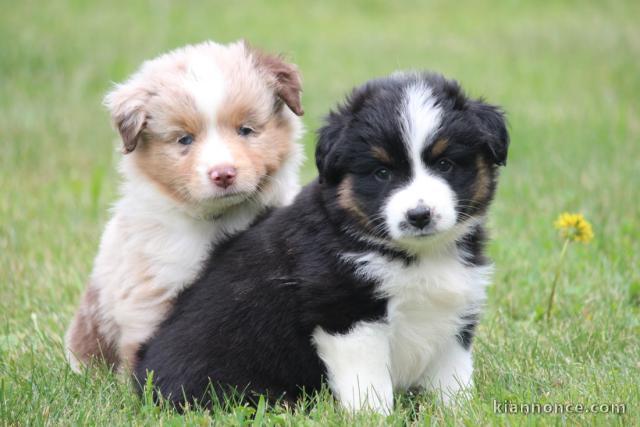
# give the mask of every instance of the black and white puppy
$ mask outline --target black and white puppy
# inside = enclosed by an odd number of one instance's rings
[[[222,394],[232,389],[244,391],[250,399],[258,394],[295,401],[303,391],[317,391],[325,378],[337,399],[348,409],[370,408],[387,414],[393,407],[393,392],[415,387],[437,391],[447,401],[472,383],[471,342],[492,267],[484,256],[486,211],[495,192],[498,167],[506,162],[508,135],[501,109],[466,97],[457,83],[432,73],[398,73],[386,78],[371,81],[354,91],[343,106],[329,115],[319,137],[316,155],[320,178],[305,187],[291,206],[274,210],[248,230],[219,247],[199,280],[179,297],[172,315],[141,352],[135,375],[142,385],[148,372],[153,370],[156,389],[177,404],[195,400],[208,404],[207,390]]]

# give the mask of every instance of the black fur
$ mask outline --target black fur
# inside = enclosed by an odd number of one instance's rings
[[[476,328],[478,321],[477,316],[470,316],[465,319],[469,323],[467,323],[462,327],[457,336],[459,342],[465,349],[469,349],[471,347]]]
[[[274,211],[240,236],[216,249],[215,260],[196,282],[179,297],[173,314],[163,325],[155,338],[141,351],[136,376],[142,380],[147,370],[154,370],[154,384],[177,404],[182,400],[182,387],[189,398],[203,399],[210,377],[218,393],[229,391],[225,386],[230,384],[242,391],[249,387],[248,397],[257,394],[267,394],[275,398],[296,399],[302,387],[313,391],[320,388],[323,368],[309,339],[316,325],[332,332],[346,332],[354,322],[364,319],[374,320],[385,316],[385,300],[374,297],[374,285],[355,278],[352,271],[336,255],[345,250],[363,250],[366,246],[344,235],[338,225],[329,220],[322,197],[325,192],[316,181],[305,188],[291,207]]]
[[[385,319],[387,300],[376,293],[376,282],[366,280],[355,273],[354,266],[344,261],[340,254],[375,251],[390,259],[400,259],[408,266],[416,257],[393,243],[379,217],[380,207],[390,193],[410,179],[411,167],[401,136],[398,114],[404,88],[419,81],[430,87],[444,112],[442,125],[436,138],[447,138],[450,142],[443,155],[432,156],[427,148],[423,156],[424,163],[430,166],[444,156],[454,159],[459,168],[445,178],[460,200],[472,199],[473,184],[480,173],[477,167],[478,157],[492,165],[505,163],[508,141],[502,114],[497,108],[466,98],[456,83],[434,74],[410,74],[370,82],[355,90],[345,104],[329,116],[320,132],[316,155],[319,179],[306,186],[291,206],[273,210],[251,228],[218,247],[200,278],[179,296],[173,312],[160,328],[156,336],[140,351],[135,376],[143,385],[148,371],[154,371],[154,387],[176,404],[196,399],[208,404],[207,389],[210,382],[219,396],[232,389],[245,392],[250,402],[258,393],[295,402],[303,389],[310,392],[320,389],[325,369],[311,341],[313,330],[319,326],[329,333],[346,333],[357,321]],[[467,263],[484,264],[484,230],[480,226],[458,243],[468,255]],[[490,166],[487,194],[472,204],[461,204],[459,221],[485,212],[495,189],[496,167]],[[459,334],[460,343],[469,347],[477,318],[471,318]],[[375,174],[381,165],[393,170],[393,176],[382,183]],[[372,147],[383,148],[390,158],[386,165],[372,154]]]

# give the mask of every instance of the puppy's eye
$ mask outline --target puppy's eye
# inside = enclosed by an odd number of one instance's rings
[[[453,162],[452,162],[448,159],[442,159],[437,162],[436,166],[437,170],[443,173],[445,173],[450,172],[453,168]]]
[[[255,133],[255,130],[249,126],[243,125],[244,126],[240,126],[237,131],[239,135],[245,137],[251,135]]]
[[[177,142],[183,145],[191,145],[194,141],[194,139],[192,135],[188,134],[185,135],[179,138]]]
[[[378,168],[374,173],[374,175],[378,181],[386,181],[390,179],[391,177],[391,171],[387,168]]]

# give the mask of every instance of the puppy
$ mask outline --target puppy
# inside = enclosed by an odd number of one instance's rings
[[[130,367],[141,344],[149,338],[168,312],[177,294],[196,277],[211,248],[227,236],[246,228],[265,208],[289,204],[299,190],[298,173],[302,152],[296,141],[301,136],[301,81],[297,68],[278,57],[261,53],[240,42],[227,45],[206,42],[173,51],[147,62],[128,80],[106,96],[105,103],[122,138],[124,155],[119,166],[123,179],[120,199],[113,208],[113,215],[106,227],[88,286],[65,338],[68,359],[75,372],[92,359],[98,357],[121,369]]]
[[[492,267],[485,255],[485,217],[496,188],[498,166],[506,163],[508,139],[503,113],[496,107],[465,97],[457,83],[434,74],[404,73],[370,82],[355,90],[342,107],[330,114],[319,134],[316,156],[319,179],[305,187],[292,205],[272,211],[256,225],[222,245],[214,253],[201,278],[178,298],[174,311],[142,351],[135,375],[141,385],[152,370],[156,390],[179,406],[196,400],[205,405],[210,403],[209,389],[221,395],[230,390],[241,391],[251,401],[258,393],[295,402],[304,389],[307,393],[320,389],[324,377],[340,404],[349,409],[369,408],[386,414],[393,408],[393,392],[416,387],[436,391],[447,401],[472,384],[471,344]]]

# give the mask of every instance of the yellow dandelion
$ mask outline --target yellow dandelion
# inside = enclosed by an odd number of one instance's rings
[[[549,322],[552,311],[557,284],[570,242],[581,242],[587,244],[593,239],[594,235],[591,224],[586,220],[582,214],[565,213],[561,214],[554,223],[555,228],[559,230],[560,234],[564,240],[564,243],[559,257],[559,261],[556,268],[547,307],[546,314],[547,321]]]
[[[561,236],[565,239],[580,242],[587,244],[593,239],[594,235],[591,224],[586,220],[582,214],[562,213],[555,222],[554,225],[560,232]]]

